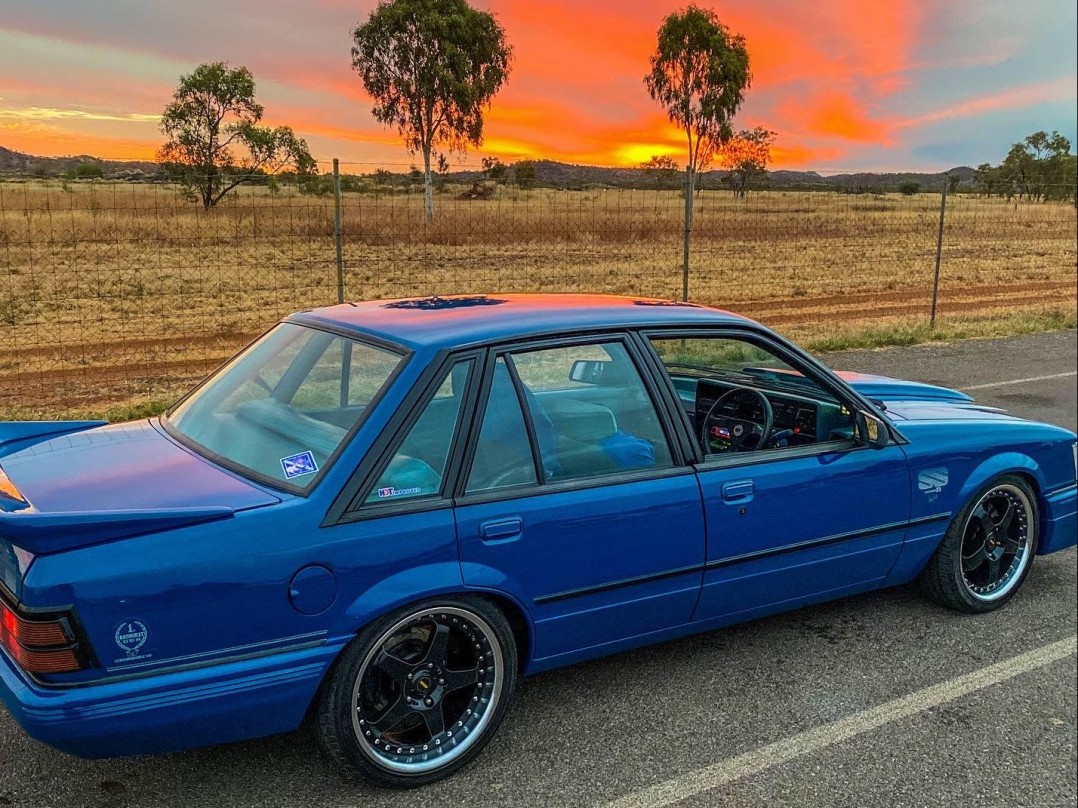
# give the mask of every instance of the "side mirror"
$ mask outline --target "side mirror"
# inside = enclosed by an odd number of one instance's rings
[[[607,362],[600,360],[577,360],[572,363],[569,375],[569,380],[575,382],[585,384],[599,384],[602,378]]]
[[[889,432],[885,423],[876,416],[865,411],[858,411],[856,415],[856,425],[855,438],[858,442],[875,449],[881,449],[889,445]]]

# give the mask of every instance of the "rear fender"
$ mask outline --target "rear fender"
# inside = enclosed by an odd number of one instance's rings
[[[533,646],[534,630],[529,613],[518,597],[504,591],[485,587],[464,587],[460,565],[454,561],[427,565],[406,570],[377,582],[354,599],[331,628],[329,636],[342,637],[353,636],[366,626],[388,613],[406,606],[442,597],[466,595],[487,595],[501,606],[514,609],[518,614],[506,614],[511,625],[515,623],[526,632],[527,650]],[[528,664],[526,658],[521,664]]]

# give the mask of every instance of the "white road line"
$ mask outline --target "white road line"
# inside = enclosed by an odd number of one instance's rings
[[[1008,386],[1071,377],[1078,375],[1078,371],[1067,372],[1020,379],[976,385],[958,388],[961,391],[966,392]]]
[[[917,714],[1067,657],[1078,651],[1078,636],[1073,636],[986,667],[819,727],[624,796],[608,804],[608,808],[653,808],[668,806],[728,783],[753,775],[795,759],[843,742],[869,731]]]

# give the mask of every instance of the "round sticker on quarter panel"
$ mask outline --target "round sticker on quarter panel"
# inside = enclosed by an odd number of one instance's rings
[[[316,615],[328,609],[335,600],[337,592],[337,582],[332,572],[323,566],[314,565],[301,568],[291,580],[289,587],[289,596],[292,606],[300,613],[306,615]]]

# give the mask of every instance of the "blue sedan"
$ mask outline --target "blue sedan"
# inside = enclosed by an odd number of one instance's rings
[[[607,296],[508,296],[411,299],[343,305],[292,315],[240,353],[158,419],[109,426],[96,422],[0,422],[0,698],[29,734],[61,750],[88,757],[157,753],[290,731],[310,721],[327,752],[345,768],[383,787],[413,787],[449,775],[479,754],[505,716],[519,676],[848,595],[918,581],[925,594],[946,607],[974,613],[998,609],[1018,592],[1035,558],[1076,544],[1076,437],[1067,430],[1016,418],[948,389],[876,376],[836,373],[761,325],[733,314],[693,305]]]

